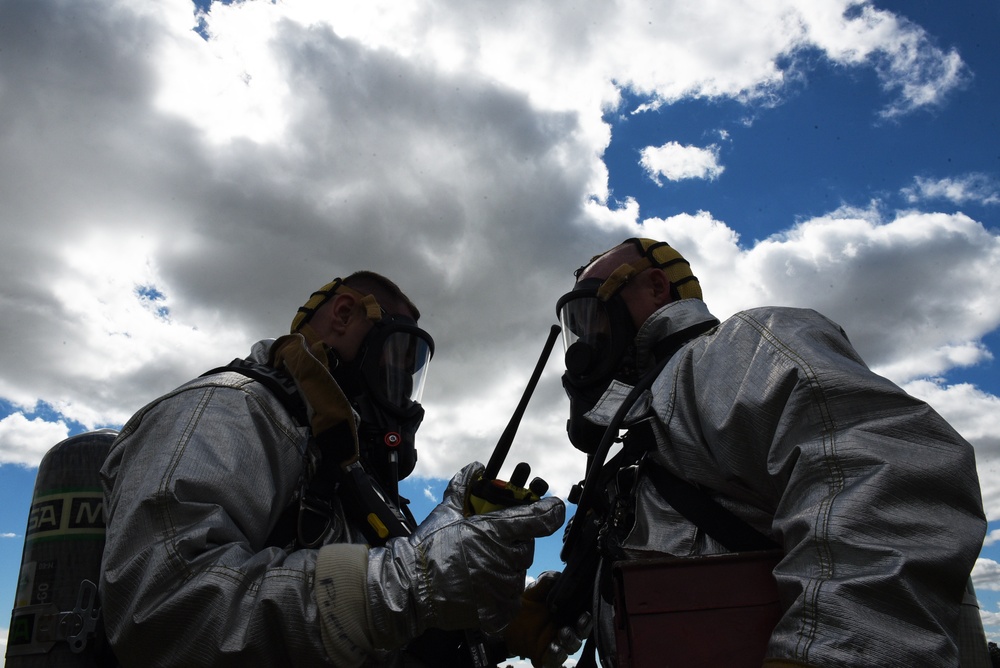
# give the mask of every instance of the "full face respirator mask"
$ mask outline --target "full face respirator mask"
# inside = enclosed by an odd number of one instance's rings
[[[702,297],[701,289],[686,260],[668,244],[650,239],[631,238],[619,245],[634,244],[639,255],[638,259],[630,263],[623,263],[606,278],[589,278],[578,280],[573,290],[558,299],[556,310],[563,331],[566,371],[561,379],[570,403],[570,416],[567,426],[569,439],[576,448],[592,455],[603,436],[604,427],[591,422],[585,416],[597,403],[614,379],[633,386],[643,370],[637,368],[635,344],[637,330],[621,292],[630,281],[645,270],[653,267],[664,270],[669,280],[672,300]],[[588,267],[605,254],[601,253],[574,273],[578,279]]]
[[[358,429],[361,457],[367,469],[386,485],[394,487],[396,482],[405,478],[413,471],[417,460],[415,434],[424,416],[424,411],[420,403],[430,360],[434,350],[433,339],[410,318],[402,315],[388,315],[383,312],[382,318],[376,322],[364,340],[357,356],[352,362],[337,364],[331,372],[361,417]]]
[[[361,419],[358,428],[358,455],[364,468],[389,490],[395,489],[397,482],[411,474],[417,460],[415,434],[423,418],[424,411],[420,403],[429,363],[434,351],[433,339],[427,332],[418,327],[414,319],[404,315],[387,313],[372,295],[366,295],[346,285],[338,278],[314,293],[306,304],[300,308],[292,324],[292,332],[307,332],[312,315],[337,294],[347,292],[357,297],[372,325],[352,362],[344,362],[331,348],[327,352],[330,373]]]
[[[636,331],[624,300],[617,293],[603,300],[598,295],[603,279],[588,279],[580,282],[557,302],[557,312],[562,328],[566,370],[562,377],[563,387],[570,400],[570,416],[567,426],[569,440],[577,448],[591,455],[596,448],[605,429],[584,417],[596,404],[613,380],[618,379],[628,383],[634,369],[634,342]]]

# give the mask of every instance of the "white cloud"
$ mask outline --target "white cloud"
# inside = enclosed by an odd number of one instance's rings
[[[990,559],[982,558],[978,558],[972,572],[973,583],[976,590],[1000,591],[1000,563]]]
[[[884,88],[895,96],[883,112],[892,117],[923,106],[939,104],[963,79],[963,65],[957,53],[934,47],[923,29],[890,13],[850,0],[816,3],[805,0],[783,0],[771,3],[705,1],[695,5],[667,2],[651,5],[630,0],[614,3],[507,3],[483,8],[426,1],[403,7],[385,0],[353,6],[310,0],[288,0],[282,3],[215,3],[206,17],[207,41],[193,31],[194,17],[181,11],[160,12],[160,24],[167,28],[149,57],[161,63],[157,106],[198,124],[214,140],[243,136],[258,141],[275,141],[288,130],[299,91],[288,77],[286,44],[302,56],[325,30],[370,52],[384,52],[447,74],[472,73],[526,93],[538,109],[578,109],[583,134],[598,145],[608,139],[599,112],[620,100],[614,81],[668,102],[688,97],[735,97],[760,100],[776,99],[788,76],[777,63],[802,49],[817,48],[837,64],[875,67]]]
[[[61,422],[48,422],[40,418],[27,419],[23,413],[15,412],[0,420],[0,464],[18,464],[28,466],[35,466],[44,454],[53,446],[70,435],[67,426]]]
[[[941,373],[955,367],[983,362],[991,356],[978,339],[1000,325],[1000,303],[991,296],[1000,292],[1000,277],[995,270],[1000,262],[1000,236],[966,215],[904,212],[886,221],[874,206],[863,210],[845,208],[801,222],[786,232],[743,248],[736,232],[707,213],[646,220],[634,233],[667,239],[687,257],[702,284],[705,299],[716,314],[724,317],[746,307],[770,304],[815,308],[840,324],[870,365],[898,382]],[[963,299],[954,299],[956,286],[963,286]]]
[[[932,179],[919,176],[915,178],[914,185],[902,190],[904,195],[912,204],[928,200],[936,200],[943,199],[958,205],[969,203],[988,205],[1000,204],[1000,187],[996,180],[980,172],[953,178]]]
[[[988,638],[995,638],[1000,631],[1000,612],[991,611],[984,607],[982,601],[983,597],[981,592],[988,591],[1000,591],[1000,563],[990,559],[978,558],[974,566],[971,575],[974,587],[980,594],[980,615]]]
[[[274,143],[283,137],[289,123],[290,91],[279,59],[272,57],[271,46],[260,48],[278,37],[285,8],[267,2],[249,2],[236,5],[213,3],[210,14],[205,17],[208,35],[205,39],[192,29],[194,21],[192,12],[174,12],[164,20],[165,32],[151,56],[151,61],[170,65],[160,69],[158,90],[153,100],[154,108],[198,123],[209,141],[219,143],[241,137],[262,143]],[[174,3],[179,8],[185,3]]]
[[[658,147],[649,146],[642,149],[640,163],[650,178],[659,185],[663,185],[659,177],[663,177],[670,181],[678,181],[686,179],[705,179],[714,180],[720,176],[725,169],[719,162],[719,146],[714,144],[704,148],[682,145],[676,142],[669,142]]]
[[[961,434],[975,446],[977,464],[985,509],[990,519],[1000,518],[1000,438],[1000,397],[988,394],[966,383],[951,385],[928,380],[915,380],[903,386],[909,393],[925,401],[932,406]],[[987,543],[997,541],[993,531],[987,538]]]
[[[969,384],[946,385],[942,383],[928,380],[916,380],[906,384],[905,389],[910,393],[932,404],[947,417],[949,422],[968,439],[980,442],[991,442],[994,447],[994,456],[1000,457],[1000,397],[987,394]]]
[[[684,99],[729,97],[762,104],[780,101],[787,78],[801,76],[795,55],[808,50],[851,68],[874,68],[894,110],[935,103],[955,87],[953,54],[933,47],[923,29],[849,0],[753,2],[494,3],[490,5],[420,2],[404,7],[386,0],[354,5],[306,0],[213,4],[199,36],[191,4],[167,1],[40,0],[4,5],[4,66],[0,74],[2,224],[0,334],[13,344],[0,349],[0,396],[22,407],[44,400],[65,417],[88,425],[119,424],[144,403],[202,371],[244,354],[255,338],[281,334],[310,291],[360,264],[399,279],[419,305],[439,347],[430,371],[418,474],[448,477],[471,456],[490,452],[516,400],[575,266],[636,232],[666,238],[689,256],[718,314],[767,301],[816,305],[844,325],[867,358],[907,378],[984,358],[976,338],[996,325],[995,291],[996,237],[968,217],[913,213],[887,221],[841,211],[803,222],[783,236],[742,248],[735,221],[718,221],[709,210],[644,222],[637,200],[613,201],[602,157],[611,137],[602,116],[620,103],[623,86],[658,104]],[[580,479],[583,462],[564,440],[565,399],[559,383],[557,353],[527,413],[510,459],[529,458],[557,491]],[[693,172],[660,170],[663,178],[688,173],[708,178],[722,168],[711,147],[688,151],[703,163]],[[919,302],[908,289],[930,270],[936,277]],[[952,304],[946,285],[968,285],[967,299]],[[904,277],[878,269],[890,260]]]
[[[921,108],[939,106],[953,90],[963,85],[969,79],[966,67],[956,50],[943,50],[934,45],[922,28],[890,12],[878,9],[866,3],[809,3],[799,8],[806,24],[808,37],[835,62],[854,66],[870,63],[874,65],[885,89],[895,92],[898,96],[880,112],[883,118],[895,118]]]
[[[1000,612],[992,612],[981,609],[980,613],[988,639],[996,638],[999,633],[1000,635]]]
[[[31,465],[68,433],[66,419],[89,425],[119,424],[146,402],[201,372],[245,353],[255,338],[284,333],[298,305],[335,275],[366,267],[396,278],[417,302],[438,345],[427,388],[416,475],[446,478],[472,458],[487,459],[520,394],[574,268],[594,254],[635,233],[667,239],[689,258],[719,316],[762,303],[804,304],[825,312],[844,326],[867,360],[903,383],[988,359],[980,337],[997,327],[998,236],[969,216],[917,211],[886,216],[874,206],[806,218],[782,235],[741,245],[738,221],[721,221],[709,210],[644,220],[638,200],[613,201],[603,158],[611,138],[603,115],[620,107],[623,87],[641,95],[646,113],[680,100],[731,98],[758,108],[780,103],[790,85],[809,80],[799,55],[815,55],[849,71],[874,71],[882,90],[881,116],[890,118],[941,105],[968,77],[957,51],[936,47],[923,28],[854,0],[539,2],[474,3],[296,0],[212,4],[200,36],[191,3],[174,0],[34,0],[0,4],[0,202],[0,314],[0,397],[26,410],[43,400],[63,416],[48,421],[16,412],[0,420],[0,462]],[[585,459],[565,441],[567,402],[560,385],[558,351],[543,376],[513,445],[506,470],[523,459],[562,496],[581,478]],[[968,386],[920,381],[906,387],[925,396],[975,444],[990,516],[1000,516],[995,397]],[[686,147],[666,136],[667,151],[649,150],[651,178],[716,178],[722,171],[717,147]],[[995,204],[996,184],[969,176],[914,181],[914,206],[933,199]],[[995,584],[994,561],[978,578]]]

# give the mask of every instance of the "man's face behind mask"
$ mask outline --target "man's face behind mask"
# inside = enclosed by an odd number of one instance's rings
[[[366,337],[356,358],[352,363],[339,365],[334,374],[361,417],[359,433],[363,458],[375,474],[390,484],[411,474],[416,462],[415,434],[424,414],[420,401],[434,348],[433,339],[408,316],[383,314],[382,320],[376,323]]]
[[[634,342],[636,331],[627,307],[620,293],[601,300],[597,295],[603,279],[583,279],[557,302],[557,314],[563,329],[566,370],[562,380],[564,388],[570,400],[570,417],[567,427],[569,437],[574,446],[587,453],[594,453],[604,430],[584,417],[594,406],[614,379],[634,383]]]

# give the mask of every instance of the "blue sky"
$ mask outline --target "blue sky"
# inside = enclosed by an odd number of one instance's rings
[[[1000,531],[1000,304],[1000,130],[999,6],[988,0],[863,2],[688,3],[576,2],[480,4],[371,2],[355,8],[303,0],[225,5],[156,0],[141,5],[93,0],[10,0],[0,5],[0,228],[6,233],[0,265],[0,357],[0,573],[0,606],[10,609],[37,462],[52,444],[83,429],[121,425],[143,402],[241,354],[258,338],[281,335],[307,294],[337,275],[368,267],[397,279],[415,299],[437,344],[426,394],[418,468],[403,488],[422,517],[465,461],[487,460],[527,380],[574,267],[630,235],[661,237],[683,251],[701,279],[709,306],[720,317],[761,303],[815,307],[841,324],[870,365],[940,411],[975,446],[990,529]],[[582,476],[583,460],[563,438],[567,405],[559,384],[561,357],[556,351],[530,405],[506,468],[524,459],[562,495]],[[989,536],[975,575],[989,633],[1000,639],[1000,550]],[[534,573],[559,567],[557,536],[540,542]]]

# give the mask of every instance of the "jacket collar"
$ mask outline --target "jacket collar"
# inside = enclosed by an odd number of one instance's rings
[[[718,319],[709,311],[707,305],[701,299],[684,299],[667,304],[652,314],[640,328],[635,338],[637,368],[642,369],[651,369],[662,354],[662,345],[674,336],[686,330],[692,330],[692,337],[719,323]]]

